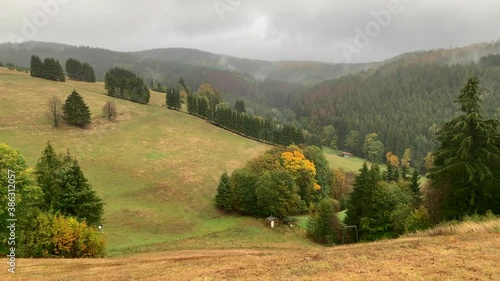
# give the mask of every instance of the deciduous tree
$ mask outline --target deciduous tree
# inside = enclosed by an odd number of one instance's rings
[[[63,115],[62,102],[57,96],[53,96],[49,98],[48,103],[48,109],[47,116],[53,123],[54,127],[59,127],[60,123],[61,120]]]
[[[102,112],[103,110],[103,115],[109,120],[115,119],[117,115],[117,111],[115,103],[111,101],[107,101],[103,107]]]

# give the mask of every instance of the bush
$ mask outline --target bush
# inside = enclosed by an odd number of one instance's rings
[[[414,232],[418,230],[422,230],[427,229],[431,227],[431,224],[429,212],[425,207],[421,206],[420,208],[414,210],[406,220],[405,227],[405,232]]]
[[[336,244],[340,242],[342,238],[343,225],[338,218],[337,213],[338,208],[339,210],[339,202],[329,198],[325,198],[319,202],[316,213],[313,214],[310,218],[307,225],[307,234],[310,239],[317,243],[328,245]]]
[[[30,224],[26,224],[27,229],[23,229],[20,239],[21,243],[19,249],[21,256],[34,258],[49,257],[79,258],[90,257],[103,257],[105,254],[105,237],[96,228],[88,226],[85,222],[81,222],[72,217],[54,216],[41,212],[37,216],[31,219]]]

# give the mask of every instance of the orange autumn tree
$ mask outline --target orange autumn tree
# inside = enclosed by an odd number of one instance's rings
[[[387,163],[390,163],[392,166],[397,167],[399,166],[399,160],[398,156],[392,153],[393,152],[388,152],[386,155]]]
[[[394,182],[398,181],[400,177],[399,168],[399,164],[400,164],[398,156],[394,154],[391,152],[387,152],[386,156],[387,166],[387,170],[385,173],[385,177],[388,182],[394,181]]]
[[[307,159],[302,152],[296,149],[290,151],[286,151],[281,154],[281,158],[283,167],[291,174],[299,188],[301,197],[304,201],[308,207],[312,207],[312,201],[320,194],[318,193],[321,189],[321,186],[317,183],[316,178],[316,169],[314,163]]]

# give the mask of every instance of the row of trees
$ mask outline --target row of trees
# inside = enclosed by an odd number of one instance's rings
[[[58,60],[56,60],[53,58],[47,58],[43,61],[37,56],[33,55],[31,58],[30,67],[30,74],[32,77],[36,77],[45,79],[55,81],[65,82],[65,74],[61,65]]]
[[[66,73],[70,79],[78,81],[93,82],[91,83],[96,82],[96,79],[95,74],[93,68],[90,64],[86,63],[83,63],[75,59],[71,58],[66,61]]]
[[[101,223],[104,203],[97,195],[85,177],[77,161],[68,151],[65,155],[57,155],[49,142],[38,161],[35,170],[28,167],[21,154],[17,151],[4,144],[0,144],[0,178],[4,182],[15,175],[15,201],[9,200],[7,187],[0,189],[0,204],[19,210],[15,213],[16,223],[16,236],[15,245],[7,243],[9,233],[5,231],[0,232],[0,252],[4,254],[8,253],[8,247],[16,247],[16,256],[25,257],[97,257],[105,255],[105,237],[97,230],[97,225]],[[0,208],[0,227],[6,230],[7,218],[12,218],[12,213],[5,208]]]
[[[124,69],[122,68],[116,67],[111,69],[106,73],[105,78],[105,87],[108,95],[114,97],[133,101],[138,103],[145,104],[149,103],[150,96],[149,89],[142,79],[130,71]]]
[[[180,92],[178,89],[172,88],[168,88],[166,92],[166,104],[167,108],[175,110],[180,110],[182,105]]]
[[[196,93],[187,93],[187,105],[188,113],[207,119],[216,125],[232,131],[250,138],[277,145],[286,146],[293,144],[304,144],[305,140],[301,129],[295,126],[289,125],[278,125],[271,121],[258,116],[250,115],[246,113],[245,105],[243,101],[237,101],[235,104],[235,109],[231,109],[224,102],[220,93],[207,84],[202,84]],[[178,90],[172,89],[167,90],[167,107],[174,109],[180,109],[180,95]]]
[[[292,125],[279,125],[258,116],[251,116],[243,112],[224,107],[218,107],[215,112],[213,120],[214,123],[224,128],[237,132],[246,136],[266,142],[283,146],[287,146],[293,144],[304,144],[305,140],[303,135],[302,130]]]

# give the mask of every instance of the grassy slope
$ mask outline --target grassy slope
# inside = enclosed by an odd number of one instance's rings
[[[8,144],[21,152],[30,166],[34,166],[49,139],[57,151],[64,153],[67,147],[79,161],[83,170],[94,188],[106,203],[103,229],[107,232],[109,254],[114,255],[124,252],[173,248],[222,247],[234,247],[231,243],[239,237],[245,237],[239,246],[277,246],[297,243],[294,234],[287,238],[267,229],[261,221],[249,218],[222,215],[211,205],[219,177],[224,170],[230,172],[270,147],[245,139],[210,125],[202,120],[182,113],[171,111],[161,107],[164,102],[164,95],[152,92],[151,105],[142,105],[105,96],[103,83],[92,84],[72,81],[58,83],[30,77],[26,74],[0,68],[0,141]],[[48,97],[54,94],[64,101],[74,88],[84,97],[92,112],[92,126],[84,130],[67,126],[59,129],[53,129],[44,115]],[[109,122],[101,117],[101,108],[108,99],[116,103],[119,114],[117,121]],[[303,243],[308,244],[305,239],[298,239]]]
[[[156,253],[138,254],[113,258],[76,260],[46,259],[21,259],[19,262],[22,266],[15,275],[9,274],[6,280],[195,280],[422,280],[500,280],[500,268],[497,263],[500,257],[500,219],[495,222],[467,223],[445,236],[433,236],[432,232],[421,236],[376,242],[317,249],[249,249],[169,251]]]

